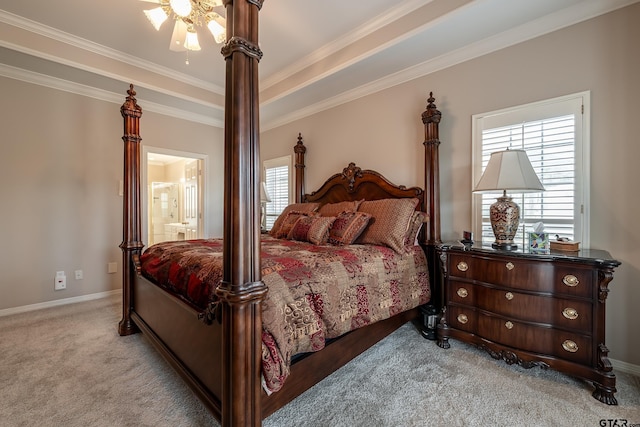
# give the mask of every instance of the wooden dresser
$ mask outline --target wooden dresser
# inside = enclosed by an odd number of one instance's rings
[[[604,250],[583,250],[576,252],[553,252],[549,254],[532,254],[525,250],[503,251],[493,249],[489,246],[464,246],[460,244],[445,244],[438,249],[443,269],[443,287],[444,307],[437,334],[439,347],[450,348],[449,337],[474,344],[486,350],[492,357],[528,368],[536,366],[545,368],[549,367],[593,382],[595,389],[592,396],[604,403],[615,406],[615,379],[605,343],[605,304],[614,268],[621,265]]]

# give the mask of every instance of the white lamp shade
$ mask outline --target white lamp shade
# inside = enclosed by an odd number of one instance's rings
[[[533,192],[544,191],[544,187],[540,181],[533,168],[525,151],[520,149],[508,150],[492,153],[489,161],[479,181],[473,191],[476,192],[489,192],[504,191],[508,190],[520,192]]]
[[[260,201],[263,202],[271,202],[271,199],[268,191],[264,182],[261,183],[260,192]]]
[[[182,17],[186,17],[190,15],[192,10],[191,1],[189,0],[170,0],[170,5],[173,10],[178,16]]]
[[[222,43],[226,41],[226,28],[225,30],[226,23],[224,19],[218,15],[216,13],[215,16],[207,17],[208,23],[207,21],[207,26],[209,30],[215,39],[216,43]]]
[[[197,34],[194,30],[188,30],[186,34],[186,39],[184,45],[184,47],[188,50],[193,51],[197,51],[201,50],[198,39]]]
[[[167,20],[168,16],[166,12],[160,7],[149,10],[143,10],[146,16],[152,24],[156,30],[160,31],[159,30],[162,24]]]

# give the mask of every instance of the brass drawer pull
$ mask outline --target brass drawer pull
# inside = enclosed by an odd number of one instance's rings
[[[464,288],[459,288],[457,291],[457,295],[461,297],[462,298],[464,298],[468,296],[468,291]]]
[[[573,275],[565,275],[562,281],[566,286],[573,287],[577,286],[579,283],[579,281],[577,277]]]
[[[468,265],[466,262],[462,261],[460,261],[457,265],[458,270],[464,272],[468,270]]]
[[[578,346],[574,341],[570,340],[565,340],[562,344],[563,349],[568,352],[574,353],[578,351]]]
[[[458,322],[463,323],[461,324],[466,324],[468,322],[468,318],[467,315],[463,314],[459,314],[457,317]]]
[[[509,262],[506,264],[506,268],[511,271],[512,270],[516,267],[515,266],[513,263]]]
[[[510,301],[511,300],[515,297],[514,296],[511,292],[508,292],[505,294],[505,298]]]
[[[574,320],[578,318],[579,315],[576,309],[568,307],[562,311],[563,316],[568,319],[570,320]]]
[[[514,325],[511,321],[507,321],[505,324],[505,327],[510,330],[514,327]]]

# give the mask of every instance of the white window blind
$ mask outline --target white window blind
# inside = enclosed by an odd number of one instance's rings
[[[265,184],[270,197],[271,202],[266,203],[266,229],[269,230],[272,228],[273,224],[282,211],[290,204],[290,192],[291,156],[285,156],[280,158],[264,161]]]
[[[537,222],[543,222],[545,230],[553,238],[557,235],[583,242],[583,248],[588,246],[588,238],[585,227],[586,222],[584,209],[588,187],[588,162],[583,154],[585,145],[583,104],[586,93],[528,105],[485,115],[474,116],[474,135],[479,135],[474,143],[474,186],[488,162],[491,153],[509,148],[520,148],[526,151],[534,169],[546,189],[541,193],[508,193],[520,207],[521,214],[519,231],[514,240],[521,248],[528,245],[528,233],[533,231],[532,225]],[[474,195],[474,230],[477,241],[479,236],[484,244],[495,241],[489,218],[489,207],[501,194],[484,194]]]

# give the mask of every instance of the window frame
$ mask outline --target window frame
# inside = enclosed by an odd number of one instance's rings
[[[269,190],[269,184],[267,181],[267,170],[270,169],[286,166],[288,168],[287,181],[287,194],[288,200],[287,204],[291,204],[293,199],[293,188],[292,184],[293,172],[293,159],[292,155],[288,155],[266,160],[263,161],[262,174],[262,178],[271,194],[273,192]],[[269,204],[273,202],[267,202],[265,209],[265,219],[266,229],[270,230],[268,218],[274,218],[274,222],[282,211],[269,214]]]
[[[590,248],[590,90],[572,94],[479,114],[472,115],[472,174],[471,191],[475,186],[483,173],[482,156],[482,136],[483,130],[565,115],[570,111],[575,114],[575,146],[574,209],[574,240],[580,242],[583,248]],[[471,192],[472,212],[472,230],[478,242],[482,241],[482,195]],[[513,192],[519,199],[521,193]],[[520,204],[515,196],[516,202]],[[492,242],[482,242],[486,244]]]

